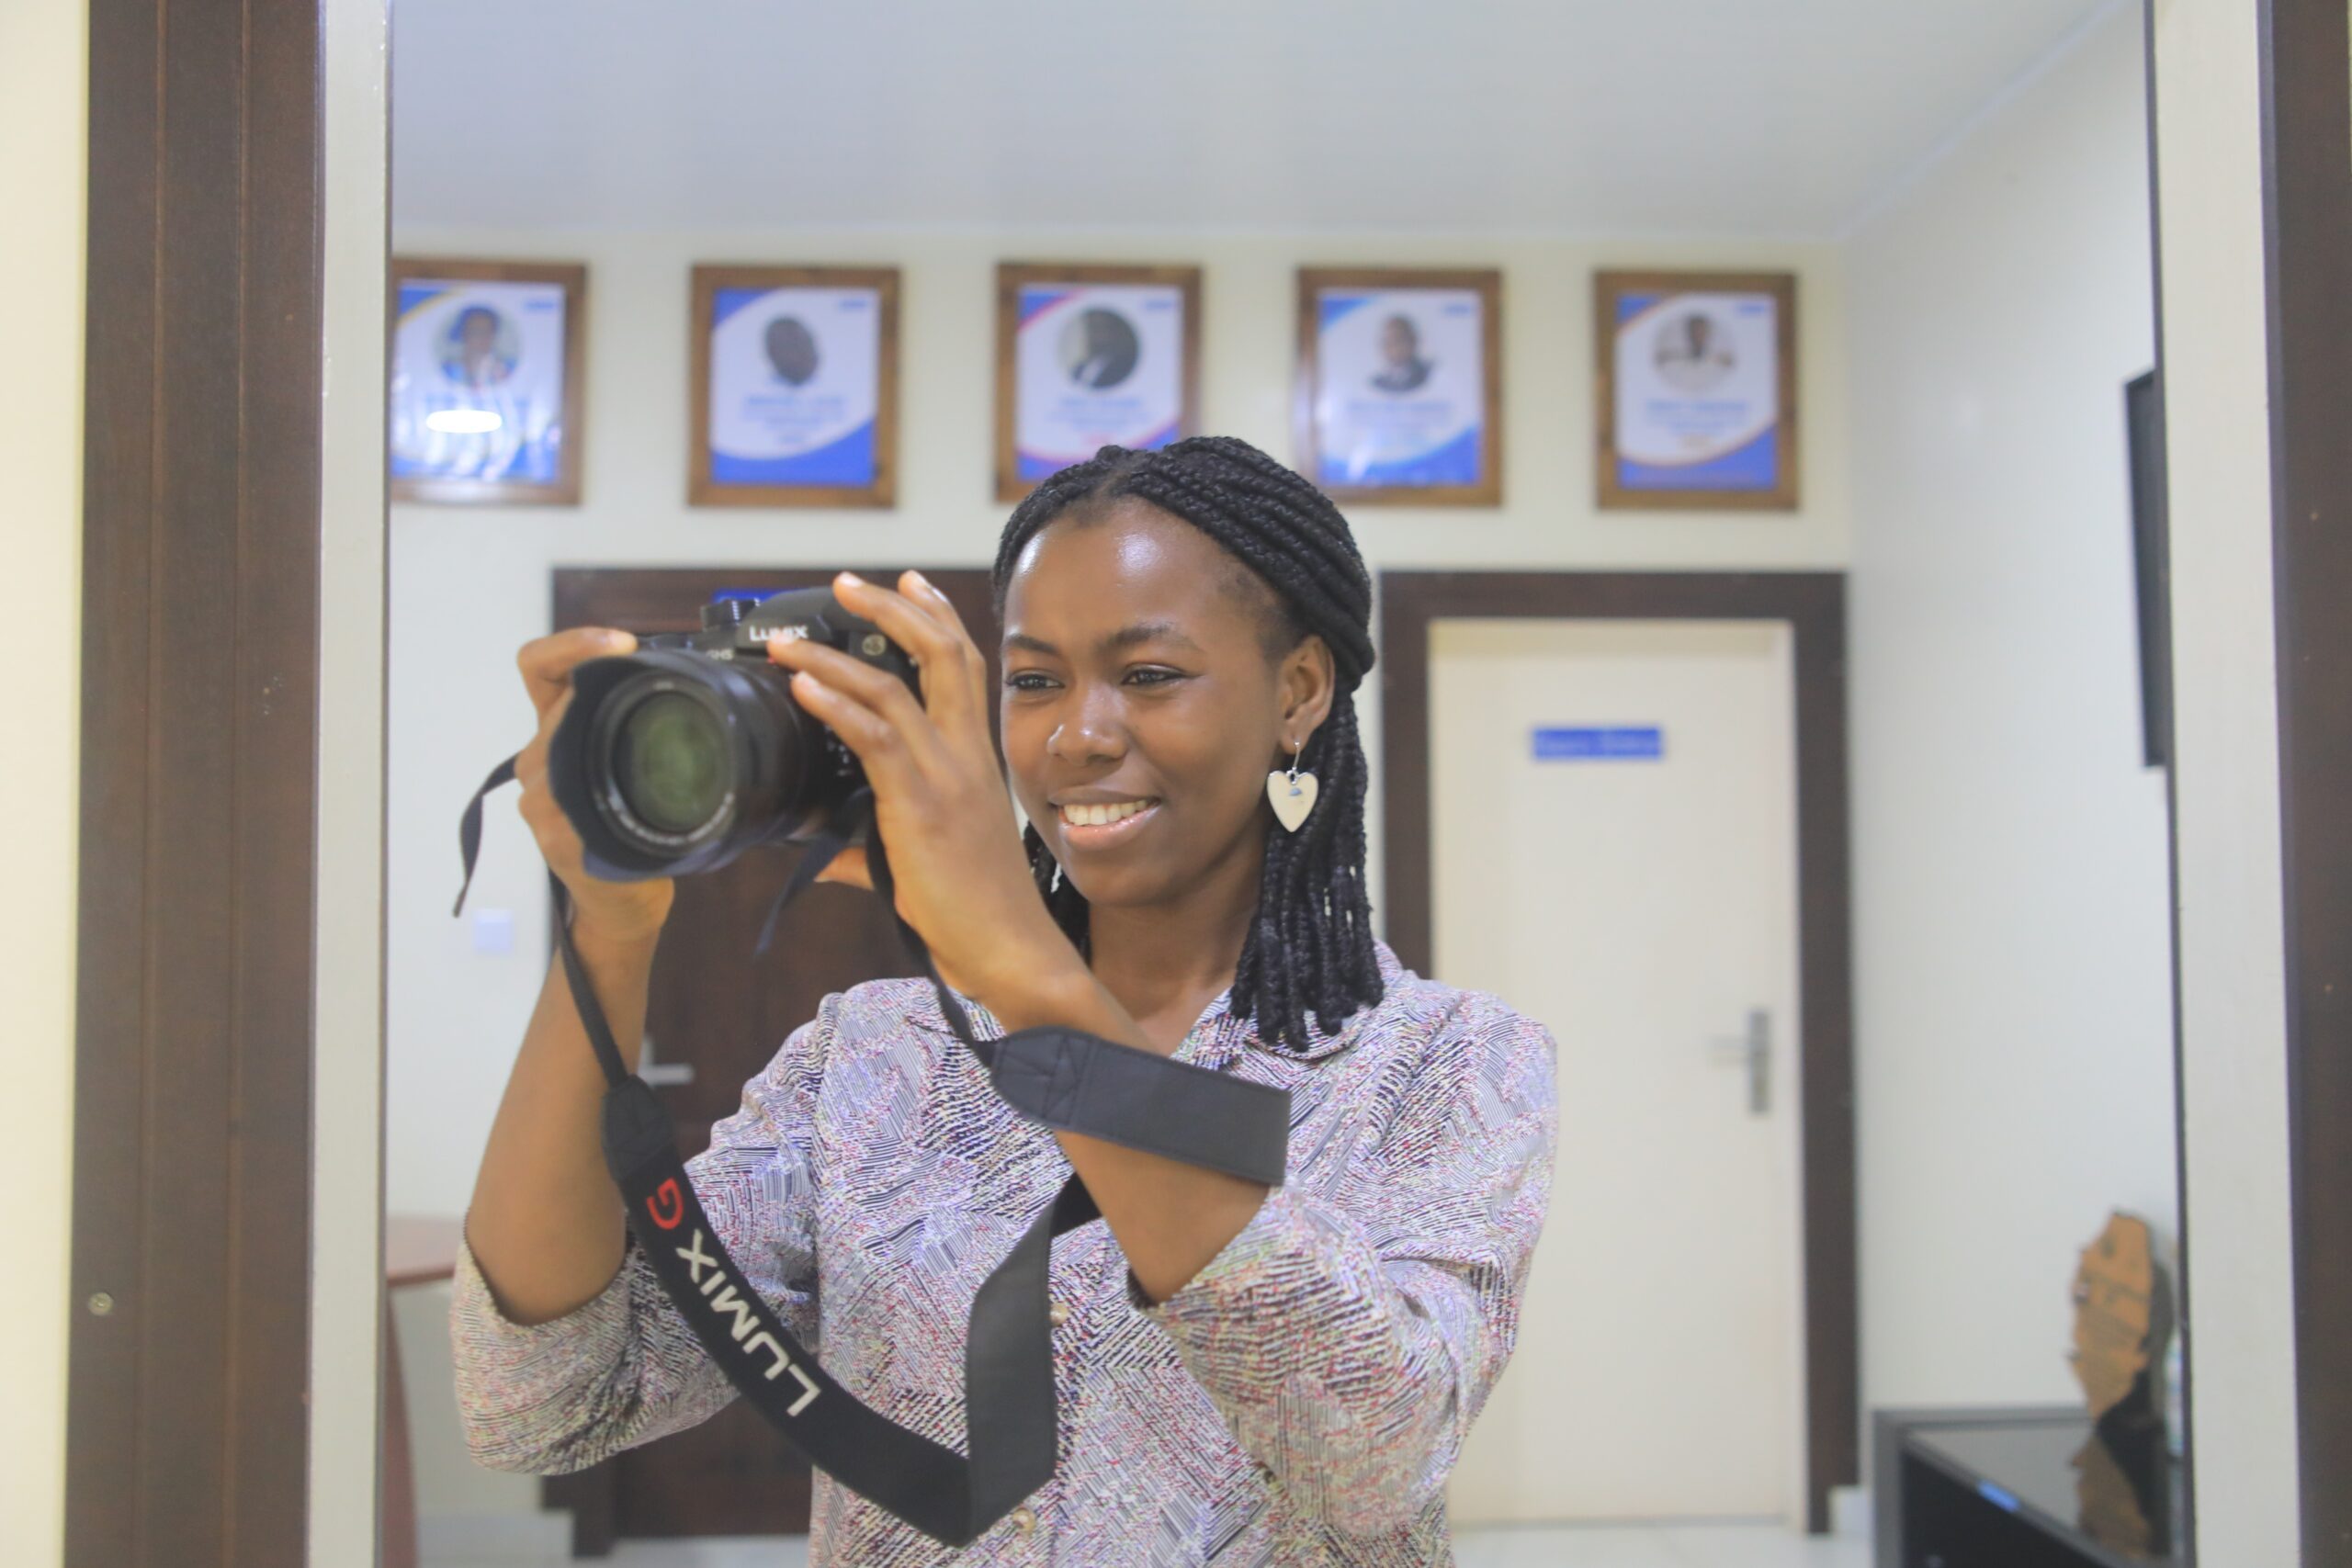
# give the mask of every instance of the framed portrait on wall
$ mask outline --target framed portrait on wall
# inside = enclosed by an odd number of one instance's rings
[[[1603,508],[1793,510],[1800,497],[1794,276],[1786,273],[1602,272],[1596,274],[1594,319],[1598,504]]]
[[[395,258],[391,265],[392,305],[388,398],[390,480],[392,499],[402,502],[575,504],[579,501],[585,354],[586,268],[581,265],[479,260]]]
[[[1301,268],[1298,274],[1298,353],[1294,405],[1296,441],[1303,468],[1333,497],[1356,502],[1492,506],[1501,502],[1501,283],[1498,270]]]
[[[899,276],[895,268],[696,265],[692,274],[690,340],[692,350],[688,499],[693,505],[782,507],[889,506],[895,504]]]
[[[1197,432],[1201,272],[1197,266],[1007,264],[998,267],[995,475],[997,500],[1016,502],[1053,471],[1091,457],[1104,444],[1152,450]]]

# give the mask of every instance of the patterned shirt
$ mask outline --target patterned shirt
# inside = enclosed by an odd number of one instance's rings
[[[1511,1352],[1521,1292],[1547,1204],[1556,1122],[1551,1036],[1494,999],[1413,976],[1382,946],[1385,998],[1300,1051],[1269,1047],[1222,996],[1207,1009],[1174,1056],[1291,1091],[1287,1181],[1197,1277],[1158,1305],[1141,1295],[1105,1223],[1097,1219],[1053,1242],[1050,1272],[1062,1448],[1054,1478],[959,1555],[819,1472],[814,1479],[808,1561],[819,1568],[905,1568],[946,1562],[1094,1567],[1341,1564],[1389,1568],[1452,1562],[1443,1488],[1461,1441]],[[946,1026],[926,983],[878,981],[831,997],[762,1073],[689,1170],[720,1238],[792,1329],[853,1393],[894,1421],[962,1451],[965,1325],[975,1289],[1069,1175],[1053,1134],[1016,1116]],[[471,1452],[487,1466],[538,1473],[571,1471],[707,1418],[734,1396],[634,1249],[606,1290],[565,1317],[528,1327],[503,1319],[470,1256],[460,1256],[452,1313],[458,1392]],[[976,1031],[1001,1032],[976,1004]]]

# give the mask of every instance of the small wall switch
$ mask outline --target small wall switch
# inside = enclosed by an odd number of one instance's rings
[[[472,922],[472,948],[478,953],[491,955],[511,955],[514,948],[514,926],[513,910],[501,908],[482,908],[474,912]]]

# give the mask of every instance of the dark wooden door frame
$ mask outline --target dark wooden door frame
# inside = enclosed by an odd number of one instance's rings
[[[2303,1562],[2316,1568],[2352,1566],[2352,446],[2344,426],[2352,395],[2352,80],[2347,80],[2347,13],[2342,0],[2264,0],[2259,12],[2279,765],[2289,1130],[2299,1466]]]
[[[1784,621],[1793,627],[1797,772],[1803,1210],[1807,1528],[1815,1534],[1828,1529],[1830,1490],[1858,1483],[1860,1444],[1852,1062],[1852,1010],[1844,576],[1819,572],[1385,572],[1380,578],[1385,913],[1387,940],[1407,965],[1430,973],[1432,937],[1428,645],[1430,622],[1450,617],[1724,619]]]
[[[248,0],[239,7],[93,0],[89,8],[89,128],[77,1019],[65,1510],[65,1560],[73,1564],[294,1566],[304,1558],[309,1420],[314,844],[322,434],[321,26],[316,0]]]

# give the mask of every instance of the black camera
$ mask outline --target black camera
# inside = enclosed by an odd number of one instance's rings
[[[724,597],[705,606],[699,633],[647,637],[635,653],[586,660],[572,673],[573,699],[550,742],[548,774],[553,795],[584,841],[586,869],[603,880],[623,881],[712,872],[758,844],[804,840],[825,829],[864,783],[863,766],[830,728],[802,709],[790,694],[790,672],[771,662],[766,646],[779,636],[819,641],[921,688],[912,660],[874,624],[843,609],[829,590],[809,588],[760,599]]]

